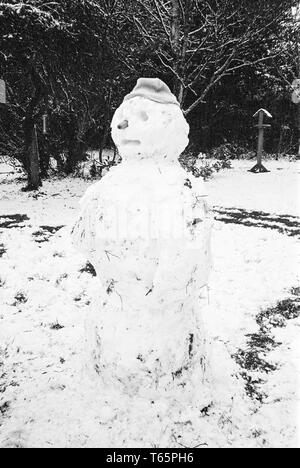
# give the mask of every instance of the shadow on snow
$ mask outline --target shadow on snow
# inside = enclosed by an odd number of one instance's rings
[[[300,236],[300,222],[298,217],[290,215],[277,215],[264,212],[251,210],[249,211],[237,208],[225,208],[214,206],[215,220],[230,224],[238,224],[250,227],[258,227],[275,230],[283,234],[290,236]]]

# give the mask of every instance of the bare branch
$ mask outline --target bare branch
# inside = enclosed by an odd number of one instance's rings
[[[141,34],[144,39],[147,37],[153,44],[155,42],[153,38],[150,35],[146,29],[142,24],[139,19],[134,16],[134,21],[137,25],[139,29],[142,34]]]
[[[277,57],[280,54],[278,53],[271,55],[270,56],[261,58],[254,61],[248,61],[236,66],[230,68],[226,70],[226,73],[229,73],[238,69],[240,69],[248,66],[252,66],[258,63],[264,62],[273,58]]]
[[[163,58],[162,57],[166,58],[161,51],[160,51],[156,53],[156,54],[161,62],[163,66],[165,66],[178,80],[182,85],[185,89],[185,84],[181,77],[178,74],[174,68],[170,65],[164,62]]]
[[[204,22],[202,26],[193,31],[189,32],[189,36],[192,36],[200,32],[206,27],[207,23],[208,22]]]
[[[140,4],[150,15],[154,19],[156,20],[154,21],[159,21],[159,19],[147,5],[146,3],[141,0],[136,0],[138,4]]]
[[[178,0],[179,5],[182,13],[182,16],[185,22],[186,19],[186,11],[184,6],[183,5],[182,0]],[[186,8],[188,8],[187,5]]]
[[[215,71],[211,78],[209,83],[200,96],[189,108],[184,111],[185,115],[189,114],[192,110],[198,106],[202,101],[203,103],[204,98],[210,90],[224,75],[237,50],[237,47],[235,47],[224,63],[219,69]]]
[[[160,21],[167,38],[169,42],[171,48],[173,48],[171,37],[170,33],[169,33],[166,25],[164,20],[160,9],[158,4],[157,0],[153,0],[155,5],[156,10],[159,16]]]

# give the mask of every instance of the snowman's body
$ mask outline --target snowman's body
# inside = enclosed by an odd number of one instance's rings
[[[163,146],[161,141],[157,149],[141,152],[136,150],[136,137],[128,139],[129,143],[123,151],[124,162],[110,171],[104,178],[89,189],[82,201],[82,211],[73,231],[74,243],[84,251],[96,270],[99,278],[99,290],[91,313],[88,339],[93,369],[102,379],[104,384],[133,396],[138,395],[151,399],[161,396],[172,397],[184,403],[198,400],[199,404],[207,404],[209,399],[205,364],[205,335],[202,322],[202,318],[210,261],[209,243],[210,221],[202,185],[198,180],[187,174],[177,161],[178,154],[183,150],[178,143],[180,135],[173,133],[168,121],[167,129],[162,126],[167,138],[164,143],[170,148],[169,157],[160,157],[159,148]],[[137,97],[125,103],[125,107],[134,103],[137,109],[145,106],[145,99]],[[182,111],[177,106],[167,105],[179,117]],[[156,109],[163,104],[149,103]],[[114,132],[113,120],[113,137],[122,146]],[[114,119],[120,121],[118,112]]]

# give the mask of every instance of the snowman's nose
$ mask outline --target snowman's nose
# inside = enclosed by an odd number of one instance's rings
[[[123,130],[127,128],[128,128],[129,125],[128,120],[125,120],[121,122],[117,127],[119,130]]]

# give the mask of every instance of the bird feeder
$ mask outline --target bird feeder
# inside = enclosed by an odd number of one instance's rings
[[[258,129],[258,135],[257,158],[257,162],[255,166],[250,170],[250,172],[257,173],[270,172],[263,166],[262,161],[262,157],[264,145],[264,133],[265,129],[269,128],[272,126],[268,124],[264,124],[264,116],[269,117],[267,118],[272,118],[272,115],[266,110],[261,108],[252,116],[255,117],[253,118],[258,117],[258,123],[259,124],[255,125]]]

